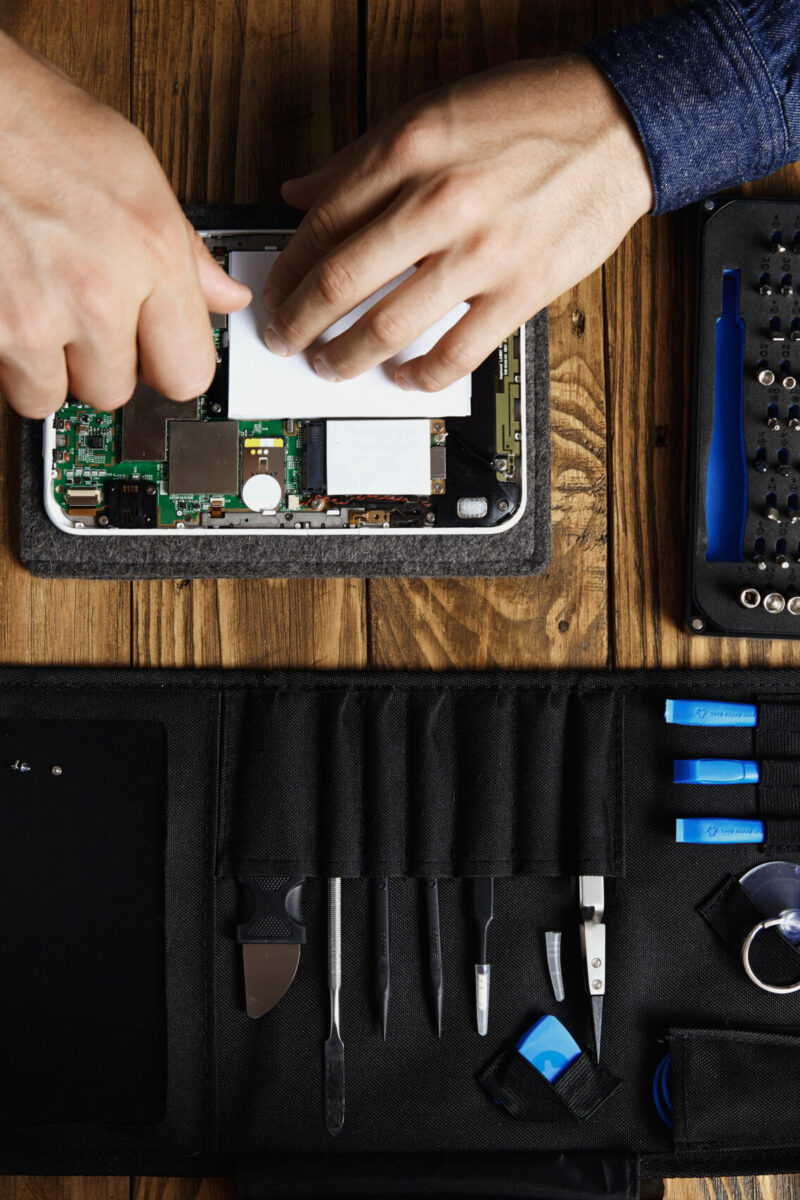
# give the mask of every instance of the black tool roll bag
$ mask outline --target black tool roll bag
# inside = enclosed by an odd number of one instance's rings
[[[4,772],[0,942],[4,979],[0,1003],[0,1165],[5,1173],[236,1173],[245,1200],[322,1195],[630,1196],[640,1177],[800,1171],[800,994],[769,994],[745,977],[739,949],[752,917],[737,880],[762,861],[800,859],[800,671],[379,673],[50,670],[16,668],[0,671],[0,770]],[[246,1014],[241,944],[242,879],[303,878],[302,919],[306,933],[295,978],[275,1007],[256,1020]],[[330,877],[342,878],[342,1028],[346,1066],[346,1121],[333,1139],[323,1119],[323,1045],[329,1033],[326,907]],[[604,877],[607,968],[599,1067],[595,1060],[592,1012],[581,956],[577,876]],[[475,1021],[475,933],[467,903],[470,877],[495,879],[488,1034],[479,1037]],[[552,1083],[514,1048],[522,1034],[548,1013],[559,1018],[583,1053]],[[391,997],[385,1043],[375,999],[370,879],[390,879]],[[693,728],[664,722],[668,697],[759,704],[757,728]],[[762,782],[697,788],[672,783],[672,762],[681,758],[754,759],[761,763]],[[762,844],[700,845],[675,843],[679,817],[763,820]],[[440,1039],[427,984],[423,890],[433,877],[439,881],[444,999]],[[755,966],[800,980],[800,954],[774,931],[761,935]],[[544,931],[561,931],[565,999],[557,1003],[548,973]],[[671,1127],[654,1101],[654,1076],[668,1053]]]

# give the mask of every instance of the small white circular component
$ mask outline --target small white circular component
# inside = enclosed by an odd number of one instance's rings
[[[781,613],[784,609],[785,605],[785,599],[780,593],[769,593],[764,597],[763,604],[764,608],[770,613],[774,615]]]
[[[262,513],[275,511],[280,503],[282,492],[279,482],[272,476],[264,474],[257,474],[249,478],[242,487],[241,497],[244,502],[252,511]]]
[[[787,602],[787,610],[791,615],[796,616],[800,615],[800,596],[794,595]]]
[[[460,519],[481,519],[487,516],[489,508],[488,501],[485,497],[460,497],[457,503],[457,514]]]

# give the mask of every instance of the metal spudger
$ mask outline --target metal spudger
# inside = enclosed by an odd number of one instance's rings
[[[488,928],[493,918],[494,877],[481,877],[470,880],[472,913],[476,923],[477,935],[477,958],[475,968],[476,1018],[479,1035],[486,1036],[488,1029],[491,966],[487,962],[487,938]]]
[[[389,906],[389,881],[387,877],[372,879],[374,930],[374,962],[376,999],[381,1019],[383,1039],[386,1042],[390,992],[390,929]]]
[[[585,967],[587,984],[591,1000],[596,1052],[599,1063],[602,1026],[603,1000],[605,992],[606,973],[606,931],[604,921],[604,878],[600,876],[579,876],[579,902],[581,913],[581,944]]]
[[[437,1035],[441,1038],[443,1006],[443,978],[438,880],[433,878],[424,881],[426,913],[427,948],[429,981],[436,1014]]]
[[[344,1049],[339,1029],[341,974],[341,878],[333,878],[328,881],[328,980],[330,992],[331,1023],[330,1034],[324,1049],[324,1078],[325,1122],[328,1133],[334,1136],[342,1130],[344,1119]]]

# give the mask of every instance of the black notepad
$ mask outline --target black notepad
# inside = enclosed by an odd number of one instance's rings
[[[164,940],[163,931],[163,782],[165,751],[163,727],[152,721],[0,720],[0,961],[4,965],[0,998],[0,1122],[74,1122],[133,1123],[157,1121],[163,1113],[165,1078]]]

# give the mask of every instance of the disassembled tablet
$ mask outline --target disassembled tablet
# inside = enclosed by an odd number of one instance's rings
[[[99,412],[71,397],[44,425],[45,507],[52,521],[63,531],[79,535],[212,534],[217,531],[263,534],[500,532],[513,526],[525,504],[524,328],[512,334],[472,375],[464,415],[402,416],[403,393],[397,388],[397,410],[388,416],[351,416],[352,407],[335,408],[338,384],[326,385],[334,401],[297,403],[297,396],[279,397],[256,383],[245,358],[244,320],[212,313],[211,322],[218,366],[209,391],[190,402],[173,402],[141,383],[128,403],[113,413]],[[288,231],[214,231],[201,234],[215,258],[226,271],[256,255],[279,252],[292,236]],[[435,394],[424,402],[436,406]]]

